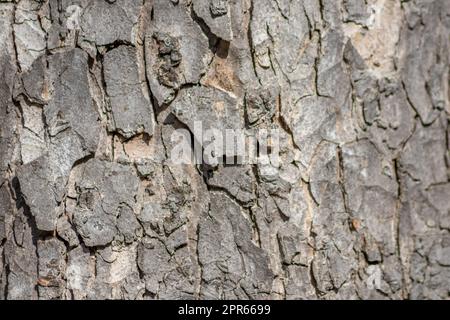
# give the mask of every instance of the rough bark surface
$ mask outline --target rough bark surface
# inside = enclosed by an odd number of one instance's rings
[[[450,295],[450,241],[449,118],[450,1],[442,0],[0,0],[0,299],[317,299],[448,299]],[[181,128],[192,131],[192,121],[202,121],[205,126],[243,129],[280,128],[282,166],[275,171],[262,165],[176,166],[168,162],[172,131]],[[381,283],[374,288],[368,285],[375,269],[380,271]]]

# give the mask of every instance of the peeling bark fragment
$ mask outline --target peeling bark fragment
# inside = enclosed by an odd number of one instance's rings
[[[93,215],[88,212],[80,211],[76,213],[74,221],[78,232],[83,239],[85,245],[89,247],[96,246],[103,246],[111,243],[115,236],[117,232],[116,228],[114,224],[114,220],[109,216],[103,213],[97,213]]]
[[[202,292],[209,298],[232,298],[242,297],[240,290],[244,290],[249,298],[263,298],[272,286],[273,274],[269,267],[267,255],[251,241],[250,223],[244,217],[239,206],[220,193],[214,192],[209,213],[201,218],[199,238],[199,257],[202,268]]]
[[[49,103],[44,109],[44,113],[49,132],[51,142],[50,151],[50,159],[58,164],[62,175],[67,176],[74,163],[79,160],[94,152],[97,148],[99,132],[98,113],[93,102],[89,87],[88,76],[88,58],[86,53],[79,49],[75,49],[65,53],[52,55],[49,59],[49,71],[51,75],[51,80],[53,84],[53,93],[52,98]],[[83,118],[83,122],[78,120]]]
[[[367,1],[349,0],[344,0],[343,4],[346,11],[346,20],[349,21],[364,25],[367,21],[370,16],[370,14],[368,6],[366,2]]]
[[[107,1],[90,1],[88,5],[82,11],[80,18],[81,40],[99,46],[104,46],[118,42],[136,43],[137,39],[136,36],[137,34],[138,20],[142,4],[142,0],[118,0],[113,2]]]
[[[391,85],[386,90],[380,100],[380,105],[381,109],[380,114],[380,119],[378,122],[378,128],[382,128],[383,130],[378,129],[374,134],[374,138],[379,135],[387,137],[381,140],[386,140],[389,147],[392,148],[397,148],[406,142],[411,135],[414,129],[414,121],[412,120],[414,116],[413,110],[409,107],[406,96],[403,90],[395,85]]]
[[[198,17],[204,21],[209,28],[212,33],[219,38],[230,42],[233,38],[233,33],[231,27],[231,19],[228,8],[228,0],[193,0],[193,9]]]
[[[194,135],[196,139],[201,140],[197,130],[194,130],[195,121],[201,121],[201,125],[204,131],[211,129],[221,130],[221,134],[225,135],[225,129],[243,129],[244,123],[238,103],[237,99],[222,91],[212,88],[197,86],[183,90],[178,94],[177,98],[171,105],[171,110],[180,121],[186,124]]]
[[[90,160],[84,166],[81,174],[76,183],[78,195],[78,200],[77,205],[74,210],[74,221],[77,232],[81,235],[86,246],[90,247],[107,245],[113,241],[118,231],[116,227],[116,217],[122,212],[124,204],[133,209],[135,205],[135,199],[138,189],[138,178],[129,166],[112,163],[96,160]]]
[[[110,51],[105,55],[104,62],[104,70],[107,92],[110,97],[111,109],[115,127],[125,138],[129,138],[139,133],[146,132],[149,136],[153,135],[154,125],[154,121],[151,103],[148,96],[144,94],[138,71],[137,52],[133,47],[127,46],[121,46]]]
[[[321,40],[321,54],[317,69],[317,95],[333,98],[339,107],[337,108],[344,108],[350,92],[350,79],[344,71],[345,68],[343,58],[343,53],[345,42],[344,38],[339,32],[327,32]]]
[[[127,206],[121,208],[117,221],[117,227],[119,231],[124,237],[125,243],[131,243],[139,237],[139,235],[142,235],[142,229],[132,209]]]
[[[250,202],[255,199],[253,177],[251,169],[247,167],[224,166],[214,173],[213,177],[208,180],[208,184],[213,187],[223,188],[232,196],[240,202],[248,204]]]
[[[63,216],[58,219],[57,224],[57,232],[60,237],[67,242],[70,247],[74,247],[79,245],[79,241],[78,237],[74,228],[66,216]]]
[[[45,56],[41,56],[34,61],[27,72],[23,73],[21,77],[22,82],[20,87],[15,87],[15,96],[18,96],[19,93],[23,92],[31,102],[36,103],[41,105],[45,103],[49,98],[49,93],[50,95],[48,84],[46,81],[46,76],[47,62]]]
[[[445,134],[440,124],[436,121],[433,125],[424,128],[421,124],[417,124],[416,129],[414,133],[405,145],[400,161],[405,170],[409,173],[416,179],[420,180],[426,186],[433,184],[447,182],[447,172],[445,162],[446,147],[445,144]]]
[[[20,187],[27,205],[28,205],[36,223],[37,229],[45,231],[53,231],[56,227],[57,218],[61,214],[55,196],[55,190],[52,181],[49,181],[49,177],[52,177],[51,166],[45,156],[40,158],[22,167],[18,173],[18,178],[20,182]]]
[[[13,26],[15,38],[15,44],[17,52],[17,58],[21,68],[24,71],[28,70],[36,59],[43,54],[46,47],[46,34],[41,26],[37,12],[41,5],[39,2],[25,0],[21,0],[17,6],[15,13],[15,22]]]
[[[174,88],[177,89],[185,84],[194,84],[199,82],[201,77],[205,72],[212,55],[209,48],[208,39],[203,33],[201,28],[191,17],[189,2],[186,0],[180,0],[178,4],[169,4],[164,0],[155,0],[153,6],[153,19],[148,27],[145,38],[145,49],[146,71],[152,93],[160,105],[172,101],[175,93]],[[180,63],[174,68],[167,68],[162,74],[172,74],[167,80],[176,78],[178,82],[168,81],[172,85],[169,87],[159,81],[157,75],[162,71],[157,71],[161,68],[160,45],[153,35],[164,34],[173,39],[177,39],[179,45],[179,49],[177,53],[176,63]]]
[[[299,265],[307,267],[309,265],[310,261],[311,254],[314,250],[308,244],[305,238],[301,236],[301,230],[292,225],[287,225],[279,229],[277,237],[280,245],[280,252],[282,256],[282,262],[287,265]]]

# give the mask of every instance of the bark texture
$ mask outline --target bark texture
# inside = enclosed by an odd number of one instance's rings
[[[337,299],[448,299],[450,294],[449,66],[450,50],[450,0],[22,0],[10,1],[0,0],[0,299]],[[168,162],[172,131],[183,128],[193,132],[193,121],[202,121],[204,125],[239,129],[280,128],[282,166],[275,171],[264,165],[177,166]],[[375,270],[382,276],[375,288],[369,285]]]

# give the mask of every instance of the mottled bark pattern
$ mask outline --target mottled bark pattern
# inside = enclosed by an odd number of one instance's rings
[[[0,299],[328,299],[448,299],[450,292],[450,241],[449,118],[450,0],[0,0]],[[194,121],[202,121],[204,128],[237,129],[280,128],[282,166],[276,172],[262,165],[177,166],[170,163],[171,134],[180,127],[192,132]],[[370,286],[374,270],[380,270],[381,282],[376,288]]]

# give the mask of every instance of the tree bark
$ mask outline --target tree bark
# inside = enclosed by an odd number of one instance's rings
[[[0,9],[0,299],[450,299],[450,139],[449,115],[450,1],[444,0],[79,0],[1,0]],[[196,148],[203,141],[195,126],[200,122],[204,129],[241,130],[249,135],[266,129],[279,130],[276,149],[281,163],[174,164],[174,132],[183,132]]]

